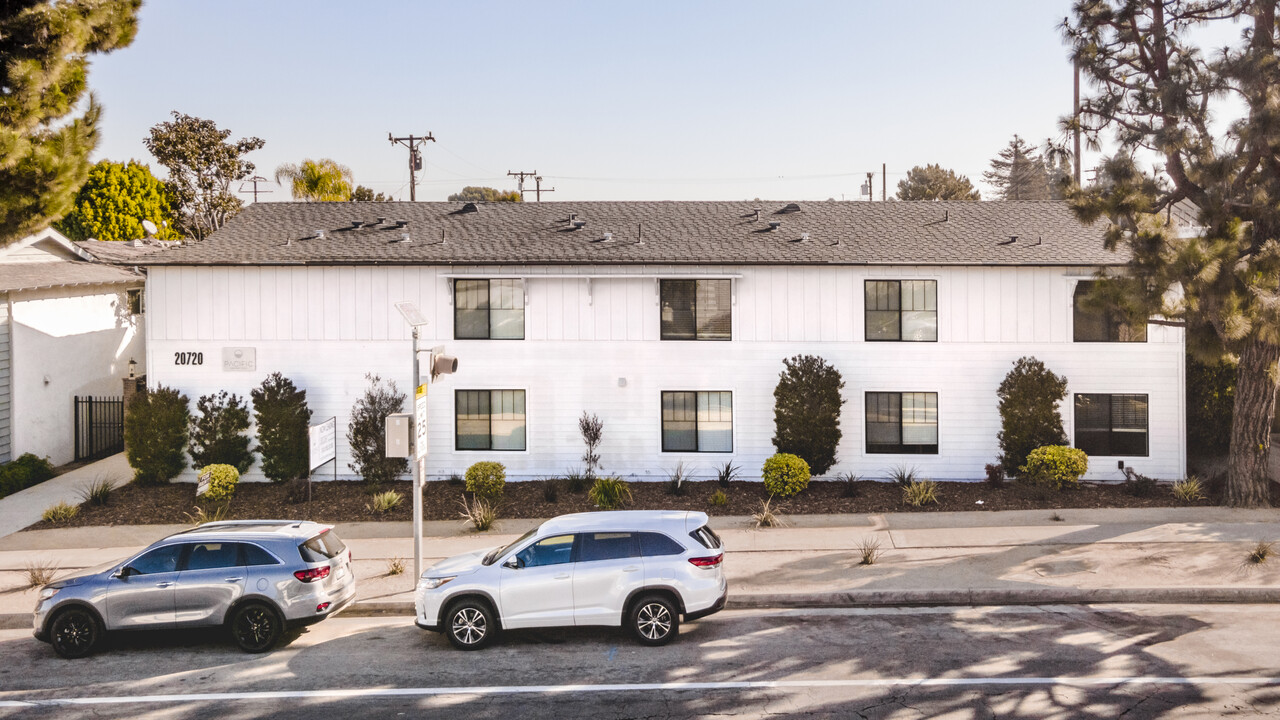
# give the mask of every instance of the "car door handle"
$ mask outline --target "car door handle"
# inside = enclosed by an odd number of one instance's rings
[[[156,587],[161,588],[166,588],[172,586],[174,583],[170,581],[163,581],[156,584]]]
[[[242,578],[236,577],[228,577],[223,580],[230,583],[239,582],[240,582]]]
[[[636,566],[630,566],[623,568],[624,573],[625,572],[634,572],[640,570],[640,568]]]
[[[571,575],[567,573],[563,573],[555,576],[554,575],[554,579],[568,579]]]

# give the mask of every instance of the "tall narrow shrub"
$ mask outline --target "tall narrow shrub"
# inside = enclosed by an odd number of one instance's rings
[[[263,471],[272,482],[283,482],[306,477],[309,471],[309,449],[308,430],[311,413],[306,403],[306,391],[297,389],[293,382],[276,372],[267,377],[261,386],[251,391]]]
[[[387,415],[403,412],[407,398],[406,394],[398,390],[395,381],[383,382],[379,375],[365,374],[369,384],[362,396],[357,399],[352,409],[347,434],[353,460],[348,466],[368,483],[375,484],[390,481],[407,472],[409,467],[407,458],[386,457],[385,430]]]
[[[1047,446],[1064,446],[1068,444],[1057,404],[1066,397],[1067,379],[1052,372],[1038,359],[1029,356],[1018,359],[1000,385],[997,393],[1002,426],[998,439],[1001,450],[1000,462],[1008,476],[1019,476],[1029,454],[1037,448]]]
[[[775,389],[775,432],[773,443],[778,452],[796,455],[805,461],[814,475],[823,475],[835,464],[837,447],[842,435],[840,424],[843,382],[840,372],[818,356],[798,355],[783,361],[785,368]]]
[[[197,402],[197,414],[190,419],[189,453],[196,468],[217,464],[230,465],[242,474],[250,468],[254,461],[253,451],[250,447],[251,439],[245,434],[250,426],[249,405],[239,396],[222,391],[217,394],[201,396]]]
[[[135,472],[134,481],[146,485],[164,484],[179,474],[187,465],[184,449],[188,442],[189,398],[173,388],[160,386],[134,395],[125,413],[124,434],[127,460]]]
[[[585,445],[586,449],[582,458],[585,468],[586,481],[591,484],[597,476],[597,470],[601,467],[599,455],[597,451],[603,436],[603,422],[594,414],[588,414],[585,410],[579,420],[579,429]]]

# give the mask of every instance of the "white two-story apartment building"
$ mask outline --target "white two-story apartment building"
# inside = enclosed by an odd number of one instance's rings
[[[755,202],[417,203],[267,203],[253,205],[205,242],[147,256],[147,381],[179,388],[193,398],[225,389],[243,396],[277,370],[306,390],[314,422],[337,416],[339,476],[350,475],[344,434],[352,404],[367,386],[366,373],[380,374],[411,394],[411,333],[394,304],[411,300],[426,317],[422,347],[443,346],[460,361],[457,373],[434,382],[429,392],[429,476],[448,475],[484,458],[502,461],[513,480],[555,475],[578,465],[583,449],[576,422],[585,410],[604,420],[603,471],[630,479],[661,479],[679,463],[703,476],[728,460],[755,478],[772,448],[774,391],[785,357],[819,355],[841,372],[846,384],[836,471],[883,478],[896,466],[913,466],[935,479],[977,479],[998,454],[997,387],[1018,357],[1032,355],[1069,381],[1061,411],[1070,441],[1091,455],[1089,479],[1120,480],[1120,461],[1157,478],[1180,478],[1185,472],[1183,330],[1158,324],[1132,328],[1081,308],[1077,300],[1099,270],[1124,261],[1103,248],[1102,227],[1083,227],[1062,203]]]

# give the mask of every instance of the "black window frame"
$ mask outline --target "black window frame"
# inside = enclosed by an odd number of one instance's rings
[[[864,396],[864,447],[866,454],[889,455],[895,454],[906,455],[938,455],[940,446],[940,400],[938,391],[865,391]],[[934,423],[937,440],[934,444],[907,444],[903,442],[903,428],[902,395],[917,394],[932,395],[937,416]],[[869,404],[873,396],[898,396],[897,408],[898,412],[898,443],[893,445],[886,443],[872,443],[870,438],[871,418]]]
[[[938,342],[938,279],[922,278],[905,278],[901,279],[867,278],[864,282],[863,300],[864,304],[864,342]],[[935,308],[931,311],[904,311],[902,299],[902,286],[904,282],[919,282],[932,284]],[[903,337],[903,318],[904,312],[931,312],[934,318],[933,329],[933,339],[912,339]],[[873,312],[890,312],[896,311],[898,318],[898,336],[894,338],[874,338],[870,336],[871,323],[868,322],[868,313]],[[867,302],[867,293],[872,283],[897,284],[897,308],[878,308],[872,309]]]
[[[132,288],[126,290],[126,303],[131,315],[140,315],[144,314],[145,306],[145,296],[144,289],[140,288]]]
[[[1086,296],[1097,280],[1081,280],[1076,282],[1072,295],[1072,342],[1089,343],[1148,343],[1147,324],[1131,325],[1123,314],[1109,308],[1098,312],[1082,307],[1082,288]],[[1106,335],[1105,339],[1096,337],[1080,338],[1082,328],[1087,330],[1090,325],[1101,325]]]
[[[453,335],[455,340],[483,340],[520,341],[526,339],[526,306],[522,300],[521,309],[521,333],[519,337],[493,337],[493,314],[494,308],[489,300],[485,300],[488,319],[485,335],[459,335],[459,314],[462,310],[458,301],[458,286],[460,282],[484,282],[488,299],[492,297],[492,282],[495,278],[460,278],[454,277],[451,289],[453,302]],[[519,280],[520,288],[523,298],[524,288],[524,278],[496,278],[506,280]],[[501,310],[507,308],[497,308]]]
[[[727,390],[662,390],[660,394],[660,407],[659,418],[662,452],[668,453],[733,454],[735,446],[734,430],[735,428],[733,391]],[[727,393],[730,397],[730,427],[729,432],[730,446],[728,450],[703,450],[699,447],[692,449],[669,449],[668,444],[666,422],[664,415],[666,396],[671,395],[692,394],[694,398],[693,405],[693,419],[694,427],[693,434],[695,445],[700,444],[698,438],[697,395],[711,393]]]
[[[733,337],[733,287],[731,278],[659,278],[659,309],[660,341],[732,341]],[[729,302],[727,310],[729,327],[727,335],[704,335],[698,323],[697,302],[700,283],[727,283]],[[691,301],[689,312],[692,318],[693,328],[693,336],[672,334],[669,329],[669,325],[662,317],[662,310],[668,303],[668,288],[674,288],[678,284],[692,285],[692,290],[689,294]]]
[[[454,425],[455,451],[462,452],[524,452],[528,450],[528,422],[527,391],[522,388],[466,388],[455,390],[454,405]],[[489,444],[485,447],[461,447],[460,442],[459,414],[460,398],[462,393],[489,393],[491,397],[493,392],[516,392],[524,394],[524,436],[522,446],[518,448],[494,448],[493,443],[492,421],[493,407],[491,399],[487,415],[489,430],[487,434]]]
[[[1091,457],[1150,457],[1150,396],[1145,393],[1075,393],[1073,399],[1073,446],[1084,451]],[[1116,398],[1142,398],[1144,403],[1144,428],[1141,433],[1143,448],[1141,453],[1133,452],[1115,452],[1116,446],[1127,444],[1116,440],[1122,440],[1127,436],[1133,437],[1140,434],[1129,429],[1116,427],[1116,414],[1114,404]],[[1081,432],[1098,434],[1104,430],[1086,425],[1081,416],[1081,398],[1106,398],[1106,408],[1107,424],[1105,440],[1095,437],[1082,441]]]

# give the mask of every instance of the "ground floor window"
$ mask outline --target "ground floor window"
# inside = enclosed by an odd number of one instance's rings
[[[732,452],[732,393],[727,391],[674,391],[662,393],[662,451],[667,452]]]
[[[877,454],[938,454],[938,408],[937,393],[927,392],[868,392],[866,396],[866,452]]]
[[[1148,457],[1148,396],[1144,394],[1076,394],[1074,402],[1075,408],[1075,447],[1092,456],[1129,456]]]
[[[455,395],[455,430],[457,450],[526,450],[525,390],[456,390]]]

